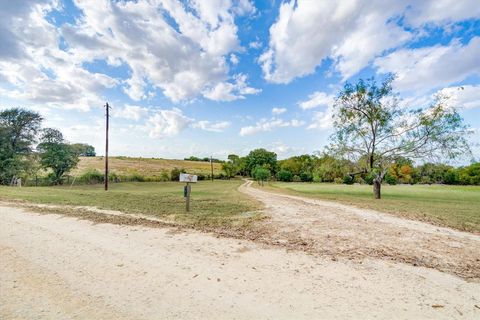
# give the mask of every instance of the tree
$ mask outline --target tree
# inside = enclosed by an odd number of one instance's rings
[[[451,159],[470,151],[465,136],[467,131],[462,119],[456,110],[447,104],[447,97],[438,95],[429,107],[409,110],[401,106],[392,89],[393,76],[389,76],[378,86],[374,79],[360,80],[354,85],[347,83],[336,99],[333,116],[335,132],[332,136],[329,150],[333,153],[359,164],[359,159],[364,159],[360,172],[373,175],[374,195],[376,199],[381,199],[381,184],[390,166],[400,157],[407,157],[412,159],[447,158]]]
[[[277,166],[277,154],[273,152],[268,151],[262,148],[256,149],[251,151],[246,158],[246,170],[253,176],[252,171],[259,166],[269,170],[275,173]]]
[[[76,166],[79,160],[78,155],[72,147],[67,143],[65,141],[61,132],[55,129],[48,128],[43,130],[41,141],[37,148],[40,153],[41,163],[43,168],[52,170],[51,176],[53,184],[62,184],[62,180],[63,176]]]
[[[39,130],[43,119],[38,113],[19,108],[12,108],[0,112],[0,184],[6,184],[10,183],[11,179],[21,171],[24,158],[32,152],[32,145],[34,144],[36,135]]]
[[[285,182],[291,182],[293,178],[293,176],[292,172],[289,171],[284,169],[279,170],[276,175],[277,180]]]
[[[95,148],[92,146],[87,144],[81,143],[71,144],[72,149],[80,156],[88,157],[92,157],[96,156]]]
[[[264,182],[265,181],[266,181],[270,178],[271,174],[271,171],[268,169],[264,167],[258,166],[252,171],[252,175],[257,182],[263,186]]]

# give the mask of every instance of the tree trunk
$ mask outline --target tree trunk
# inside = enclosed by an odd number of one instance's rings
[[[377,179],[374,179],[373,185],[374,197],[376,199],[381,199],[381,181]]]

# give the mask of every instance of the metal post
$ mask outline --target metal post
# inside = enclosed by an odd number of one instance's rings
[[[104,187],[106,192],[108,189],[108,159],[109,139],[109,111],[110,107],[108,103],[108,101],[105,106],[106,110],[106,135],[105,154],[105,173],[104,180],[105,185]]]

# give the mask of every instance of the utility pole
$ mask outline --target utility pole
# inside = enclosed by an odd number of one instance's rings
[[[105,106],[106,112],[106,135],[105,154],[105,175],[104,179],[105,187],[105,191],[109,190],[108,189],[108,158],[109,138],[109,111],[111,107],[109,106],[108,101]]]
[[[213,166],[213,158],[211,155],[210,159],[211,167],[211,180],[213,183],[214,179]]]

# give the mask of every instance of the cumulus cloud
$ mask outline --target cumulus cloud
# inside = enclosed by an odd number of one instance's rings
[[[226,83],[236,86],[227,101],[244,98],[247,94],[256,94],[258,90],[248,86],[245,78],[230,76],[227,60],[233,53],[242,49],[237,34],[235,16],[253,14],[256,10],[251,1],[195,1],[183,2],[170,0],[129,2],[76,0],[74,4],[80,12],[74,23],[53,24],[47,16],[54,10],[64,10],[58,1],[52,0],[27,1],[4,2],[0,14],[0,84],[6,90],[10,98],[21,99],[54,107],[71,108],[86,110],[93,106],[101,106],[104,102],[102,95],[105,89],[121,86],[124,92],[135,101],[146,99],[153,94],[150,90],[160,89],[173,102],[191,99],[206,93],[210,99],[217,99],[215,94],[208,95],[210,89]],[[130,76],[125,79],[116,79],[106,74],[91,72],[83,64],[97,61],[104,62],[113,67],[120,67],[130,70]]]
[[[194,128],[200,129],[202,130],[214,132],[222,132],[229,127],[230,127],[231,123],[229,121],[225,121],[213,122],[205,120],[204,120],[196,122],[191,126]]]
[[[112,115],[115,117],[133,120],[137,121],[144,117],[148,114],[148,109],[143,107],[131,105],[126,105],[126,106],[120,109],[116,109],[116,108],[112,109]]]
[[[326,107],[333,105],[336,96],[327,94],[324,92],[317,91],[308,96],[308,100],[303,101],[298,103],[299,107],[304,110],[315,108],[322,106],[328,106]]]
[[[480,108],[480,85],[466,85],[458,87],[450,87],[440,90],[440,93],[444,95],[449,98],[449,103],[456,107],[463,108],[467,109]]]
[[[192,123],[194,120],[186,116],[185,116],[181,110],[177,108],[174,108],[170,110],[160,110],[153,115],[148,118],[146,126],[149,132],[149,136],[152,138],[163,138],[176,135],[178,134]]]
[[[226,82],[221,82],[203,92],[204,96],[212,100],[219,101],[231,101],[239,99],[245,99],[245,95],[249,95],[258,94],[262,90],[247,86],[246,80],[247,82],[247,76],[243,74],[239,74],[234,77],[234,83]]]
[[[298,127],[302,126],[306,123],[300,120],[294,119],[287,121],[277,118],[272,118],[270,119],[262,119],[253,126],[242,127],[240,131],[240,136],[245,136],[257,134],[257,133],[271,131],[277,128],[286,127]]]
[[[326,59],[331,59],[335,70],[339,72],[344,80],[355,74],[368,65],[377,57],[393,49],[397,49],[423,32],[426,27],[443,25],[479,16],[480,12],[475,0],[457,1],[452,0],[400,1],[367,0],[338,2],[332,1],[292,1],[281,3],[278,19],[271,27],[268,47],[258,60],[266,80],[275,83],[288,83],[295,78],[311,74]]]
[[[459,41],[454,41],[448,45],[444,46],[437,46],[422,48],[408,49],[404,49],[393,52],[386,56],[376,59],[375,64],[379,72],[386,73],[391,72],[396,73],[397,77],[395,81],[396,89],[403,90],[423,91],[446,86],[455,82],[461,81],[472,75],[480,75],[480,63],[477,62],[480,55],[480,37],[474,37],[467,44],[463,45]]]
[[[333,127],[333,107],[328,107],[326,111],[316,112],[315,112],[313,116],[312,123],[308,125],[307,129],[313,129],[324,130],[329,129]]]
[[[281,108],[273,107],[271,111],[273,115],[279,115],[284,113],[288,110],[285,108]]]

